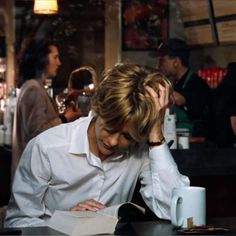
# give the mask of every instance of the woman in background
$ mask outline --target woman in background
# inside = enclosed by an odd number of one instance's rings
[[[56,97],[56,100],[59,107],[59,109],[62,113],[67,107],[75,107],[75,109],[79,109],[78,102],[78,96],[87,96],[86,101],[89,102],[94,90],[97,86],[97,74],[95,70],[92,67],[88,66],[82,66],[72,71],[69,77],[68,86],[66,90],[61,94]]]
[[[84,92],[88,92],[88,93],[92,92],[97,85],[97,76],[96,72],[92,67],[88,66],[83,66],[71,72],[68,83],[68,93],[70,94],[77,91]]]

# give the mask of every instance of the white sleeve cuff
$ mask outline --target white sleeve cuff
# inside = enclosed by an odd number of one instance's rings
[[[163,144],[159,146],[152,147],[149,152],[149,156],[152,168],[152,171],[168,168],[172,166],[176,166],[176,164],[168,147],[166,143]]]

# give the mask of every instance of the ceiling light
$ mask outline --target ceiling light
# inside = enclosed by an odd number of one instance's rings
[[[56,14],[58,11],[58,5],[57,0],[35,0],[34,3],[34,13],[37,14]]]

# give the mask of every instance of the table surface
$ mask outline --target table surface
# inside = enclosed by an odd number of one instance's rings
[[[116,230],[114,235],[119,235],[142,236],[155,236],[162,235],[160,236],[173,235],[179,235],[175,227],[171,225],[170,221],[159,220],[157,221],[146,221],[142,222],[124,223],[118,223]],[[223,233],[217,234],[215,233],[210,235],[236,235],[236,217],[223,217],[221,218],[212,218],[208,220],[207,224],[216,227],[223,227],[229,229],[229,232],[222,234]],[[48,227],[30,227],[28,228],[22,228],[22,235],[63,235],[63,234],[52,229]],[[200,234],[203,235],[205,234]]]

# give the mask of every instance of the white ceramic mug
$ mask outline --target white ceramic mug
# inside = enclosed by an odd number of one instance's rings
[[[198,226],[205,225],[206,223],[206,193],[205,188],[201,187],[195,187],[191,186],[189,187],[183,187],[175,188],[172,193],[171,210],[171,222],[174,226],[184,228],[189,228],[194,226]]]

